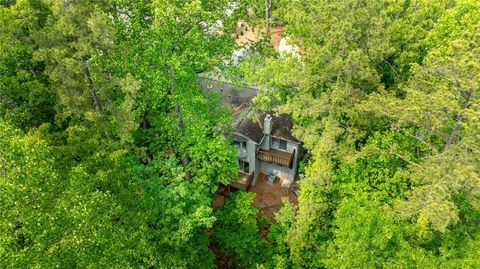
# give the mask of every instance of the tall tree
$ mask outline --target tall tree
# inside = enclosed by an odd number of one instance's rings
[[[479,79],[478,53],[479,53],[478,19],[467,19],[468,23],[458,19],[459,13],[466,18],[474,18],[473,14],[478,12],[478,4],[466,3],[460,4],[445,15],[431,35],[430,39],[436,39],[437,47],[431,50],[421,65],[416,64],[412,65],[412,77],[404,89],[405,98],[399,98],[376,95],[372,95],[372,101],[367,104],[380,114],[395,120],[397,126],[414,126],[417,130],[419,143],[427,144],[431,150],[422,159],[420,163],[412,162],[410,177],[419,187],[414,190],[408,202],[402,204],[403,212],[418,219],[422,226],[443,232],[453,223],[459,221],[458,208],[454,201],[456,196],[460,195],[476,204],[480,183],[478,170],[479,164],[479,149],[477,144],[478,134]],[[438,33],[444,32],[447,24],[454,29],[451,35],[445,35],[443,40],[439,40]]]
[[[340,4],[326,1],[284,1],[276,11],[286,25],[285,35],[300,48],[300,55],[255,55],[244,63],[244,70],[247,77],[268,87],[255,101],[260,108],[275,106],[278,112],[291,114],[294,121],[294,132],[303,142],[310,155],[306,178],[302,180],[298,212],[287,237],[292,265],[305,268],[370,266],[409,266],[417,261],[424,266],[438,266],[449,254],[456,259],[451,264],[463,261],[470,266],[476,264],[469,259],[477,249],[466,250],[463,246],[471,244],[479,231],[468,228],[476,217],[467,217],[465,209],[476,216],[478,201],[478,155],[475,140],[478,140],[476,107],[477,69],[477,21],[475,1],[441,1],[434,4],[424,1],[347,1]],[[372,225],[364,226],[356,224],[372,220],[385,221],[384,212],[388,212],[388,225],[404,235],[393,240],[386,233],[373,241],[358,241],[357,248],[368,249],[372,248],[372,252],[358,253],[346,234],[366,235],[373,230],[383,233]],[[344,210],[366,215],[357,220],[340,220]],[[351,256],[340,262],[331,258],[356,253],[362,260],[357,265]],[[459,233],[459,242],[453,243],[451,239],[453,233]],[[381,213],[370,207],[383,209]],[[399,246],[390,248],[392,243]]]
[[[328,232],[330,204],[328,196],[331,191],[332,178],[336,161],[355,156],[353,149],[356,141],[363,138],[368,127],[365,121],[352,107],[365,98],[368,93],[377,90],[380,84],[380,77],[375,66],[384,60],[385,56],[391,51],[388,41],[384,37],[388,23],[388,16],[383,8],[385,3],[374,1],[348,1],[339,3],[328,1],[311,1],[305,4],[296,1],[287,3],[280,10],[286,26],[286,31],[291,41],[301,47],[300,58],[280,56],[270,60],[259,70],[256,64],[247,64],[247,75],[272,87],[262,94],[270,98],[257,99],[261,106],[265,106],[263,102],[270,99],[269,103],[285,104],[278,110],[291,114],[295,123],[294,133],[302,140],[312,156],[310,167],[307,172],[307,179],[303,182],[298,217],[291,239],[292,258],[297,266],[321,265],[321,259],[315,257],[325,249],[322,242],[331,236]]]
[[[41,267],[116,267],[209,268],[214,266],[213,256],[209,251],[206,229],[212,227],[214,220],[211,203],[218,182],[228,183],[236,175],[235,152],[225,135],[229,128],[230,113],[219,105],[219,96],[203,94],[195,75],[219,62],[222,55],[228,54],[234,39],[220,30],[212,31],[211,26],[225,14],[226,1],[197,1],[190,3],[179,1],[21,1],[1,11],[9,14],[5,21],[14,25],[21,24],[20,6],[38,2],[45,9],[43,26],[29,28],[32,46],[28,60],[40,67],[54,113],[50,119],[51,125],[44,125],[24,136],[7,125],[2,141],[2,163],[7,165],[1,179],[2,192],[1,203],[7,210],[2,210],[1,267],[9,268],[30,265]],[[52,180],[31,177],[46,167]],[[39,161],[31,160],[24,151],[32,147]],[[47,201],[36,204],[31,194],[33,190]],[[7,68],[17,56],[13,54],[0,63]],[[180,164],[184,156],[191,158],[188,164]],[[21,143],[22,152],[13,146],[17,140]],[[191,181],[184,180],[187,170],[191,175]],[[16,176],[13,171],[27,171]],[[4,38],[15,38],[10,32]],[[19,100],[18,104],[24,105],[27,100]],[[45,146],[36,151],[36,144]],[[168,65],[173,72],[165,71]]]
[[[44,27],[50,10],[40,1],[26,1],[20,0],[15,3],[8,3],[0,5],[0,45],[0,98],[0,116],[19,128],[26,129],[37,127],[44,122],[52,122],[55,113],[53,108],[56,98],[48,84],[48,79],[44,72],[44,66],[33,61],[33,53],[37,49],[34,34]]]

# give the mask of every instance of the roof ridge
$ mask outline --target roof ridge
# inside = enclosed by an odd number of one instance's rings
[[[246,115],[248,115],[251,111],[253,107],[254,106],[250,103],[247,109],[246,110],[242,112],[242,114],[234,125],[234,129],[237,129],[238,127],[243,121],[246,117]]]

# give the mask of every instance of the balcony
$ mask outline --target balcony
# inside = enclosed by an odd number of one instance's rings
[[[239,171],[238,174],[240,179],[235,181],[231,181],[230,186],[237,189],[241,189],[248,190],[248,188],[250,185],[253,179],[254,174],[253,172],[249,174]]]
[[[291,153],[288,152],[275,149],[265,150],[259,149],[256,155],[257,159],[275,164],[286,167],[290,168],[292,167],[292,163],[295,155],[295,150]]]

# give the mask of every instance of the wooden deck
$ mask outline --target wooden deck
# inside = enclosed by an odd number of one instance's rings
[[[254,173],[252,172],[251,174],[247,174],[241,171],[239,171],[238,174],[240,178],[240,179],[236,181],[232,181],[230,184],[230,186],[237,189],[241,189],[248,190],[249,187],[253,179]]]
[[[288,152],[275,149],[271,149],[267,151],[265,150],[259,149],[256,154],[258,159],[272,163],[283,166],[291,168],[292,166],[293,159],[295,155],[295,150],[291,153]]]

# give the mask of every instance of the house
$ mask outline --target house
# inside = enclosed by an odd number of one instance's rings
[[[252,100],[258,93],[258,89],[247,87],[239,88],[223,78],[212,75],[216,72],[210,72],[199,75],[201,88],[208,91],[221,93],[224,103],[230,105],[233,110],[234,121],[232,138],[233,144],[238,150],[239,180],[232,182],[230,186],[237,189],[248,189],[250,185],[255,185],[258,179],[265,176],[270,183],[280,182],[283,188],[289,188],[297,176],[298,166],[302,152],[302,143],[291,134],[292,126],[291,118],[287,115],[275,116],[273,112],[265,113],[258,113],[253,110]],[[237,65],[243,57],[247,57],[250,52],[249,47],[254,43],[261,40],[261,36],[244,21],[238,21],[235,37],[237,43],[240,47],[234,51],[230,60],[225,61],[230,64]],[[275,25],[270,31],[270,43],[280,54],[289,53],[297,56],[298,49],[294,46],[288,44],[286,38],[282,34],[284,29],[283,25]]]
[[[292,126],[291,118],[287,115],[276,116],[272,113],[258,113],[253,110],[252,100],[258,93],[258,89],[247,87],[239,88],[227,81],[206,76],[201,76],[200,81],[201,87],[207,91],[219,92],[223,98],[224,103],[230,105],[233,110],[234,121],[232,138],[233,144],[238,150],[238,159],[240,180],[232,182],[230,186],[237,189],[248,189],[251,184],[254,186],[260,176],[267,176],[268,182],[280,182],[284,188],[289,188],[297,176],[298,164],[302,151],[302,143],[294,137],[291,132]]]

